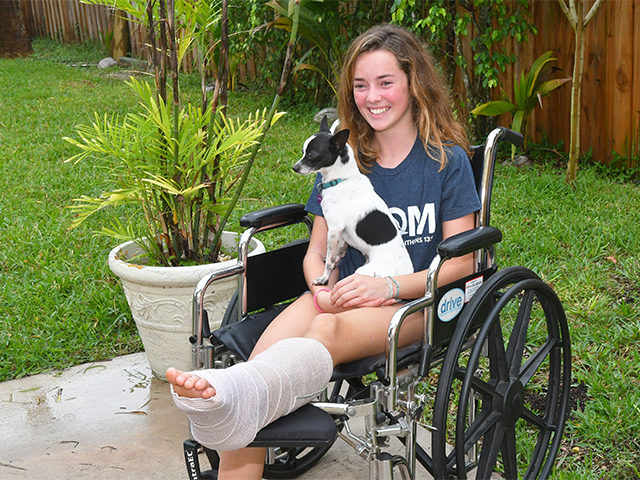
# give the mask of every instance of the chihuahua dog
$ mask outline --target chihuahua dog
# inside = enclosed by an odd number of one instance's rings
[[[322,209],[328,228],[327,249],[323,274],[314,281],[314,285],[327,285],[331,273],[345,253],[348,245],[360,251],[366,259],[366,263],[355,271],[357,273],[372,276],[389,276],[413,273],[413,266],[400,234],[385,202],[376,194],[370,181],[358,168],[353,151],[347,143],[349,130],[345,129],[334,134],[329,128],[327,118],[323,117],[319,131],[306,140],[303,147],[303,156],[293,167],[294,171],[301,174],[321,173],[323,182],[317,186],[320,192]]]

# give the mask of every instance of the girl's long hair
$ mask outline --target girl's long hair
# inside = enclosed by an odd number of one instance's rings
[[[468,140],[464,126],[454,117],[451,106],[450,94],[429,53],[420,40],[402,27],[387,24],[372,27],[355,39],[351,44],[345,56],[341,73],[338,92],[338,109],[341,128],[348,128],[351,132],[349,142],[354,150],[360,170],[368,171],[377,157],[374,140],[374,131],[358,111],[353,94],[353,81],[356,60],[361,53],[379,50],[386,50],[392,53],[407,76],[412,99],[412,114],[420,137],[429,155],[441,163],[441,170],[446,163],[445,145],[457,144],[468,151]]]

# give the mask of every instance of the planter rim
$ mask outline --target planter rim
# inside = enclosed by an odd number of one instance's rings
[[[142,280],[148,284],[170,287],[180,287],[191,286],[209,272],[216,271],[230,267],[237,263],[237,258],[214,263],[189,266],[149,266],[132,263],[126,260],[127,256],[125,253],[124,259],[118,258],[123,250],[130,249],[138,254],[140,247],[135,241],[127,241],[113,248],[108,255],[108,265],[112,272],[122,280],[137,283]],[[250,243],[251,250],[250,255],[261,253],[265,251],[264,245],[254,237]],[[224,231],[223,236],[230,240],[236,238],[238,234]]]

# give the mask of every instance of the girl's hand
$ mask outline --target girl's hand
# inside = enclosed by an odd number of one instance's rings
[[[339,281],[333,288],[330,295],[331,303],[337,307],[346,309],[350,308],[377,307],[383,305],[390,305],[397,301],[393,298],[389,298],[389,286],[386,278],[376,277],[358,274],[354,274]]]

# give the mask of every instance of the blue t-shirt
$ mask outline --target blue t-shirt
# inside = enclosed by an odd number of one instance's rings
[[[442,222],[457,219],[481,209],[475,186],[470,162],[465,150],[458,146],[446,147],[447,163],[444,169],[440,171],[440,163],[427,155],[422,141],[418,138],[407,157],[397,167],[390,169],[384,168],[374,163],[368,176],[375,190],[388,205],[402,235],[416,272],[427,269],[437,252],[437,245],[442,241]],[[348,276],[364,263],[365,259],[359,251],[349,247],[339,266],[341,279]],[[319,175],[305,209],[312,214],[322,215],[322,210],[319,202],[317,185],[322,181]]]

